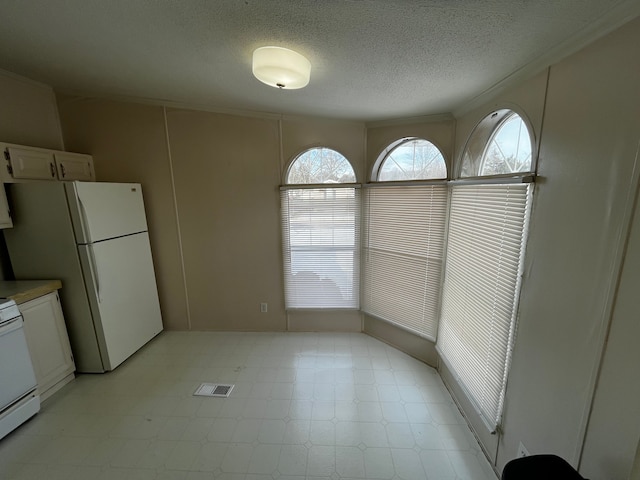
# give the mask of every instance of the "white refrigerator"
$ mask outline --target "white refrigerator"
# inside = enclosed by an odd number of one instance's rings
[[[15,279],[61,279],[60,299],[78,372],[95,373],[113,370],[163,329],[142,193],[141,184],[89,182],[35,182],[6,185],[15,227],[3,231]]]

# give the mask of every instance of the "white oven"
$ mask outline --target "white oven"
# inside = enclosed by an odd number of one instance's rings
[[[40,399],[36,390],[37,384],[27,345],[23,327],[23,319],[14,301],[0,298],[0,439],[5,436],[39,411],[40,407]]]

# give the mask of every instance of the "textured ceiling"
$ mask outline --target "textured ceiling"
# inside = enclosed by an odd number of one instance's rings
[[[307,115],[373,121],[450,112],[514,74],[542,67],[590,39],[640,14],[640,2],[632,0],[171,0],[0,0],[0,68],[50,85],[57,89],[78,94],[165,101],[213,109]],[[278,91],[257,81],[251,74],[251,53],[256,47],[273,44],[295,49],[312,61],[311,84],[302,90]]]

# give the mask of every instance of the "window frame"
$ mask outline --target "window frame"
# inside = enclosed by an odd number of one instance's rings
[[[443,152],[442,148],[435,142],[427,138],[415,136],[408,136],[406,137],[402,137],[389,143],[379,154],[372,168],[369,183],[392,183],[397,184],[413,182],[422,182],[445,181],[449,179],[450,168],[446,157]],[[421,140],[429,142],[438,150],[443,159],[446,175],[441,178],[421,179],[399,180],[379,180],[380,170],[390,154],[399,147],[407,143],[418,140]]]
[[[319,311],[342,310],[360,310],[361,282],[361,267],[360,263],[361,251],[361,186],[357,181],[357,172],[350,160],[338,150],[330,147],[319,145],[314,145],[304,149],[292,157],[285,171],[284,182],[280,187],[281,230],[282,240],[283,268],[285,295],[285,311]],[[353,246],[348,248],[343,245],[316,245],[316,251],[329,252],[333,249],[337,252],[353,251],[351,274],[352,284],[351,283],[353,305],[349,306],[334,305],[330,306],[315,305],[295,306],[300,301],[294,301],[291,296],[295,290],[309,285],[303,283],[291,283],[294,276],[292,268],[292,254],[295,250],[301,251],[313,251],[313,245],[309,249],[292,247],[291,242],[291,219],[288,215],[288,208],[290,204],[287,192],[314,190],[336,191],[340,189],[350,189],[354,191],[353,204],[354,214],[353,233],[354,237]],[[288,183],[290,172],[295,162],[308,152],[316,149],[327,149],[339,154],[350,166],[355,182],[299,183]],[[336,197],[331,195],[323,199],[329,202]],[[299,296],[294,298],[300,300]]]
[[[537,171],[538,149],[538,141],[529,118],[518,106],[510,105],[504,105],[483,116],[475,125],[468,135],[460,154],[454,171],[455,175],[452,181],[468,181],[477,180],[484,181],[490,179],[504,180],[528,177],[535,177]],[[527,129],[531,142],[531,165],[529,170],[521,172],[490,175],[481,175],[480,173],[485,153],[490,143],[501,126],[513,114],[518,115]],[[474,174],[465,175],[466,157],[469,151],[477,147],[474,142],[481,142],[479,155],[474,170]]]
[[[448,213],[447,186],[450,171],[447,159],[442,150],[437,144],[428,138],[412,136],[406,136],[393,141],[381,151],[372,168],[370,182],[364,185],[363,194],[361,273],[361,311],[367,315],[381,320],[416,335],[434,342],[436,341],[439,316]],[[378,220],[372,219],[372,200],[377,189],[381,189],[380,195],[396,190],[396,195],[390,198],[391,203],[376,209],[390,211],[400,208],[399,213],[407,210],[402,208],[402,202],[417,195],[427,195],[418,201],[431,205],[435,209],[433,215],[428,212],[427,217],[435,223],[426,225],[410,224],[416,217],[408,220],[407,225],[412,235],[393,245],[388,244],[386,248],[371,243],[372,234],[385,234],[386,227],[382,226]],[[398,148],[405,144],[417,140],[429,142],[440,154],[446,172],[443,178],[398,180],[379,180],[381,170],[388,157]],[[410,305],[396,305],[389,309],[380,308],[380,300],[371,296],[372,290],[383,291],[381,283],[389,282],[389,275],[393,275],[398,285],[406,284],[410,280],[420,282],[421,297]],[[382,266],[385,257],[396,257],[399,262],[404,262],[409,268],[406,272],[386,270],[384,280],[377,279],[374,272]],[[425,236],[429,237],[423,257],[410,251],[417,245],[414,236]],[[438,291],[433,295],[432,290],[434,272],[437,276]],[[400,215],[391,215],[391,224]],[[378,224],[378,232],[372,232],[370,228],[375,228]],[[433,233],[433,229],[440,227],[442,231]],[[440,254],[434,256],[433,249]]]
[[[507,105],[485,115],[472,130],[459,157],[456,172],[456,179],[450,182],[450,206],[449,215],[452,215],[452,196],[456,186],[506,186],[521,184],[528,184],[528,200],[524,212],[524,222],[522,230],[522,243],[517,278],[512,279],[516,285],[513,300],[513,313],[507,345],[505,346],[506,358],[502,391],[503,396],[499,401],[500,406],[497,418],[487,418],[486,412],[480,406],[481,402],[475,398],[452,366],[450,361],[442,352],[439,344],[435,345],[443,363],[448,369],[460,390],[471,404],[489,433],[493,434],[499,431],[504,409],[504,393],[507,387],[513,349],[515,345],[515,339],[524,265],[535,183],[535,170],[537,166],[537,144],[535,134],[527,117],[518,109]],[[527,129],[531,145],[531,169],[525,172],[491,175],[480,175],[486,150],[499,129],[513,114],[518,115]],[[451,230],[450,224],[447,228],[448,244],[445,260],[443,281],[441,322],[447,314],[443,311],[446,307],[445,303],[447,274],[447,260],[449,260],[449,245]],[[476,167],[471,175],[464,169],[470,164]],[[478,158],[467,160],[474,153],[478,154]],[[476,148],[475,152],[469,152],[470,148]]]
[[[323,145],[311,145],[304,148],[296,154],[291,157],[286,166],[282,180],[282,186],[316,186],[339,185],[351,184],[355,185],[359,185],[357,170],[355,169],[353,164],[339,149]],[[289,183],[289,177],[292,168],[296,161],[300,159],[304,155],[309,152],[318,149],[324,149],[332,151],[338,154],[347,161],[353,172],[354,180],[353,182],[343,182],[311,183]]]

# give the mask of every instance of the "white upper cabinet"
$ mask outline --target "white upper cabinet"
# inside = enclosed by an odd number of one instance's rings
[[[57,178],[54,155],[52,152],[19,148],[8,148],[8,160],[10,165],[10,169],[9,173],[16,179],[56,180]]]
[[[91,181],[95,179],[95,175],[93,167],[93,161],[90,155],[65,152],[54,153],[55,162],[57,169],[57,175],[59,180],[68,180]]]
[[[37,180],[62,181],[95,181],[95,174],[91,155],[51,150],[42,148],[0,143],[0,147],[4,153],[4,166],[0,170],[0,181],[7,183]]]

